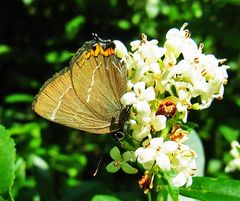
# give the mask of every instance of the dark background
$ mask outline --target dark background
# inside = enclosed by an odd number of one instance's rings
[[[196,129],[203,141],[207,160],[205,172],[207,176],[218,177],[231,177],[239,179],[239,174],[226,175],[223,170],[229,157],[230,142],[239,138],[240,95],[239,90],[240,72],[239,68],[240,36],[240,3],[232,1],[226,1],[209,0],[195,1],[177,0],[173,1],[115,0],[104,1],[82,0],[9,0],[1,3],[0,8],[0,105],[0,123],[5,126],[15,139],[17,151],[17,167],[13,193],[16,200],[59,200],[63,201],[84,200],[90,200],[95,194],[109,194],[117,196],[122,200],[143,200],[144,196],[139,188],[137,183],[141,175],[127,175],[123,173],[111,174],[106,172],[105,166],[112,161],[107,154],[104,155],[98,175],[94,178],[92,175],[97,166],[98,161],[106,143],[112,144],[116,142],[108,136],[91,135],[55,124],[47,121],[34,114],[31,108],[31,103],[34,96],[45,81],[62,68],[67,66],[72,55],[87,40],[92,40],[92,33],[97,33],[102,39],[119,39],[129,47],[129,42],[138,38],[142,32],[147,34],[149,39],[157,38],[161,47],[165,39],[166,32],[173,27],[180,28],[186,21],[193,37],[198,43],[205,42],[204,53],[214,53],[217,58],[228,58],[227,64],[231,67],[223,101],[214,101],[209,109],[202,111],[192,111],[188,119],[195,122],[199,125]]]

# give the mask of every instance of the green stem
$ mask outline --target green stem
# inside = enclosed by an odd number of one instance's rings
[[[152,201],[152,198],[150,190],[147,195],[148,195],[148,201]]]
[[[160,192],[156,192],[150,191],[148,194],[148,201],[167,201],[168,199],[168,192],[165,190],[164,190]]]

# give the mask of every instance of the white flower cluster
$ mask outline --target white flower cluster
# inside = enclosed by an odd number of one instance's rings
[[[172,183],[176,186],[191,185],[191,178],[196,170],[195,161],[196,153],[183,143],[187,138],[188,132],[183,129],[181,125],[187,122],[188,110],[193,109],[200,110],[209,107],[214,98],[218,99],[222,99],[224,90],[224,86],[227,82],[228,75],[226,71],[229,67],[225,65],[221,65],[225,60],[219,60],[213,55],[206,55],[202,53],[203,44],[199,48],[193,39],[191,39],[189,31],[185,29],[186,23],[179,29],[173,28],[168,31],[166,35],[166,41],[163,47],[159,47],[157,40],[148,41],[146,36],[142,33],[141,40],[130,42],[132,52],[128,53],[123,45],[117,47],[116,51],[126,63],[128,70],[128,92],[123,95],[120,102],[125,106],[131,106],[129,119],[126,124],[131,132],[133,139],[139,142],[143,142],[142,146],[136,149],[135,154],[139,163],[149,172],[156,166],[163,171],[171,171],[175,175],[172,179]]]
[[[135,152],[136,157],[138,162],[141,163],[146,170],[150,170],[154,168],[154,165],[158,167],[162,170],[168,171],[172,170],[175,174],[172,180],[174,186],[179,187],[184,185],[188,186],[192,184],[192,180],[191,176],[194,175],[196,168],[196,163],[193,159],[197,154],[193,151],[186,145],[172,141],[166,141],[161,137],[157,137],[152,139],[149,139],[143,142],[143,147],[138,148]]]
[[[220,64],[225,61],[225,59],[219,60],[212,54],[205,55],[202,52],[203,45],[201,44],[199,48],[196,43],[190,37],[189,31],[184,29],[187,24],[184,24],[180,30],[176,29],[171,29],[167,32],[166,39],[164,46],[166,50],[165,57],[163,61],[164,65],[160,80],[158,83],[156,88],[162,93],[166,91],[173,95],[176,93],[178,100],[177,107],[178,111],[183,113],[183,121],[187,122],[187,109],[204,109],[209,107],[214,98],[221,99],[223,98],[224,86],[227,82],[228,75],[226,70],[229,66]],[[181,55],[182,59],[178,59]],[[192,103],[192,98],[195,101]]]
[[[231,149],[230,153],[233,158],[228,164],[225,169],[225,172],[229,173],[230,172],[234,172],[232,171],[239,170],[240,172],[240,145],[238,141],[233,141],[231,144]]]

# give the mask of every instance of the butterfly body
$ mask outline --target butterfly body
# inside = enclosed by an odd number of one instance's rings
[[[93,40],[85,43],[82,48],[80,48],[72,59],[69,66],[53,76],[53,78],[49,79],[40,90],[33,103],[33,109],[41,116],[51,121],[81,130],[93,133],[102,134],[114,132],[118,130],[122,127],[125,110],[121,104],[120,99],[127,89],[127,69],[125,63],[120,61],[120,60],[115,54],[115,44],[110,40],[102,40],[95,35]]]

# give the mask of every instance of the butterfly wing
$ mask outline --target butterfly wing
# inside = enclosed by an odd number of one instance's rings
[[[35,98],[33,104],[33,108],[36,113],[45,118],[51,121],[84,131],[101,134],[110,132],[110,122],[106,121],[106,119],[102,119],[98,118],[95,114],[86,107],[84,102],[80,100],[76,94],[72,84],[70,71],[68,67],[60,72],[53,76],[53,78],[49,79],[40,90],[39,94]]]
[[[109,126],[109,131],[112,132],[117,130],[121,127],[120,123],[121,113],[123,109],[120,100],[121,96],[126,92],[127,86],[127,72],[126,65],[120,62],[118,58],[115,55],[107,56],[100,54],[96,56],[91,55],[88,59],[84,60],[80,54],[80,56],[76,55],[71,65],[71,76],[74,89],[78,97],[95,116],[96,119],[103,120],[107,122],[112,122]]]

